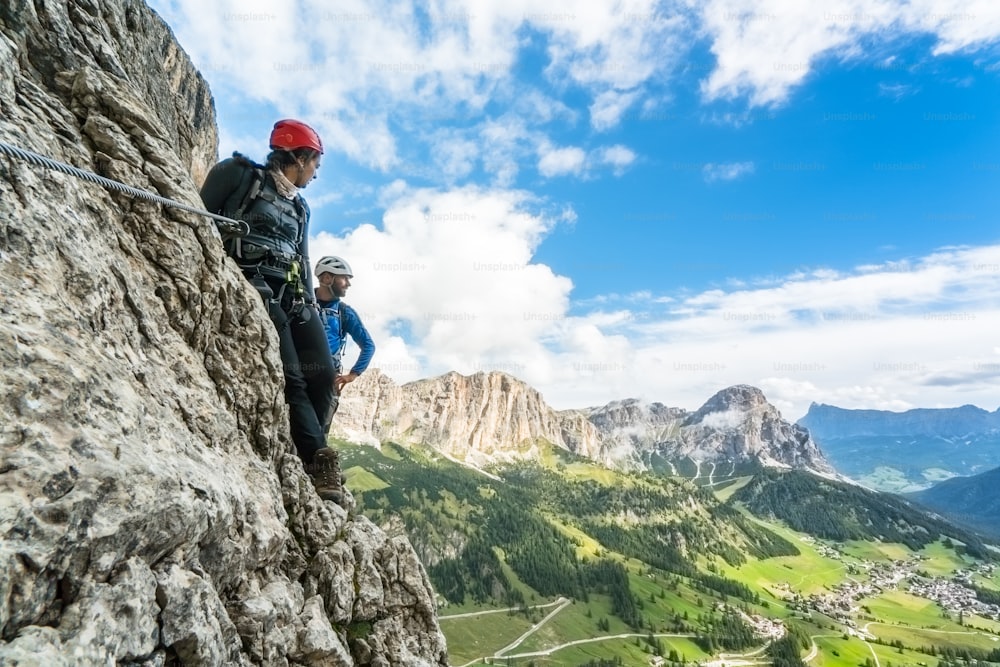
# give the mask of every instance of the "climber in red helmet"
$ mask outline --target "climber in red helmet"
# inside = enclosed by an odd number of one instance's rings
[[[270,136],[271,152],[262,166],[237,153],[214,166],[207,176],[200,193],[207,210],[247,222],[250,232],[246,236],[226,240],[226,251],[263,296],[271,319],[277,329],[285,382],[285,398],[289,408],[291,435],[298,453],[321,498],[341,503],[343,495],[338,452],[327,446],[325,420],[332,401],[335,372],[324,328],[316,307],[308,250],[309,209],[300,192],[315,178],[323,152],[321,138],[308,124],[286,118],[275,123]]]

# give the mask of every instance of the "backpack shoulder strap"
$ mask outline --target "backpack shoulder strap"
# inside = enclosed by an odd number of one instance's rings
[[[345,326],[345,311],[348,306],[341,301],[339,309],[340,328],[341,354],[346,344],[347,332]]]
[[[339,363],[346,346],[347,333],[345,329],[345,313],[346,305],[342,300],[338,300],[334,303],[337,303],[336,314],[339,326],[338,333],[339,346],[335,349],[331,349],[331,356]],[[332,314],[333,308],[323,308],[323,313]]]
[[[234,213],[234,218],[239,218],[243,214],[260,192],[264,179],[263,170],[256,168],[247,170],[240,188],[245,188],[244,195]]]

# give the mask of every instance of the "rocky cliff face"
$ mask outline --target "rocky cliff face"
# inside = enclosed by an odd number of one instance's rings
[[[427,579],[408,542],[388,538],[368,521],[316,497],[288,438],[275,334],[256,295],[221,252],[220,239],[208,220],[126,198],[72,178],[0,156],[0,498],[0,663],[31,665],[445,665],[446,653]],[[141,1],[13,0],[0,7],[0,140],[199,206],[195,182],[216,159],[215,121],[209,91],[163,23]]]
[[[660,403],[646,403],[633,398],[612,402],[604,406],[583,411],[587,418],[596,428],[608,454],[609,459],[619,464],[634,464],[641,467],[639,460],[640,453],[651,449],[659,443],[670,440],[678,435],[680,426],[687,414],[684,409],[667,407]]]
[[[558,413],[545,404],[541,394],[516,378],[500,372],[482,372],[469,376],[452,373],[399,386],[375,368],[350,385],[341,400],[341,406],[335,421],[334,431],[352,440],[377,442],[391,440],[405,444],[428,443],[447,455],[476,465],[531,456],[533,445],[545,441],[583,456],[598,459],[601,453],[596,431],[582,415]]]
[[[804,428],[787,423],[757,388],[740,385],[720,391],[695,413],[657,403],[647,404],[634,399],[616,401],[602,407],[580,410],[552,411],[535,389],[504,373],[480,373],[466,377],[455,373],[398,386],[374,368],[348,387],[336,419],[335,430],[348,439],[376,443],[389,439],[401,443],[424,443],[474,465],[534,456],[531,445],[539,439],[609,465],[626,468],[642,468],[651,452],[668,459],[685,459],[697,462],[757,462],[768,465],[804,468],[827,474],[834,472]]]

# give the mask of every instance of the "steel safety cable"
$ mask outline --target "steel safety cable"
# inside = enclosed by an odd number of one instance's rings
[[[55,170],[130,196],[143,199],[214,219],[221,233],[231,236],[245,236],[250,232],[246,221],[236,220],[200,209],[159,195],[152,192],[131,186],[119,182],[30,151],[0,141],[0,152],[10,156],[44,168]]]

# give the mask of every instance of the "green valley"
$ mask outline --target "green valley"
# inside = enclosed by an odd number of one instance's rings
[[[438,596],[440,624],[448,640],[450,665],[729,665],[771,664],[834,667],[960,664],[953,660],[999,660],[1000,633],[995,598],[1000,598],[991,550],[974,536],[910,508],[898,499],[799,472],[739,471],[741,477],[714,492],[681,479],[612,471],[542,443],[540,462],[511,464],[484,472],[455,463],[432,450],[385,444],[380,449],[339,443],[359,510],[388,531],[407,535],[426,567]]]

